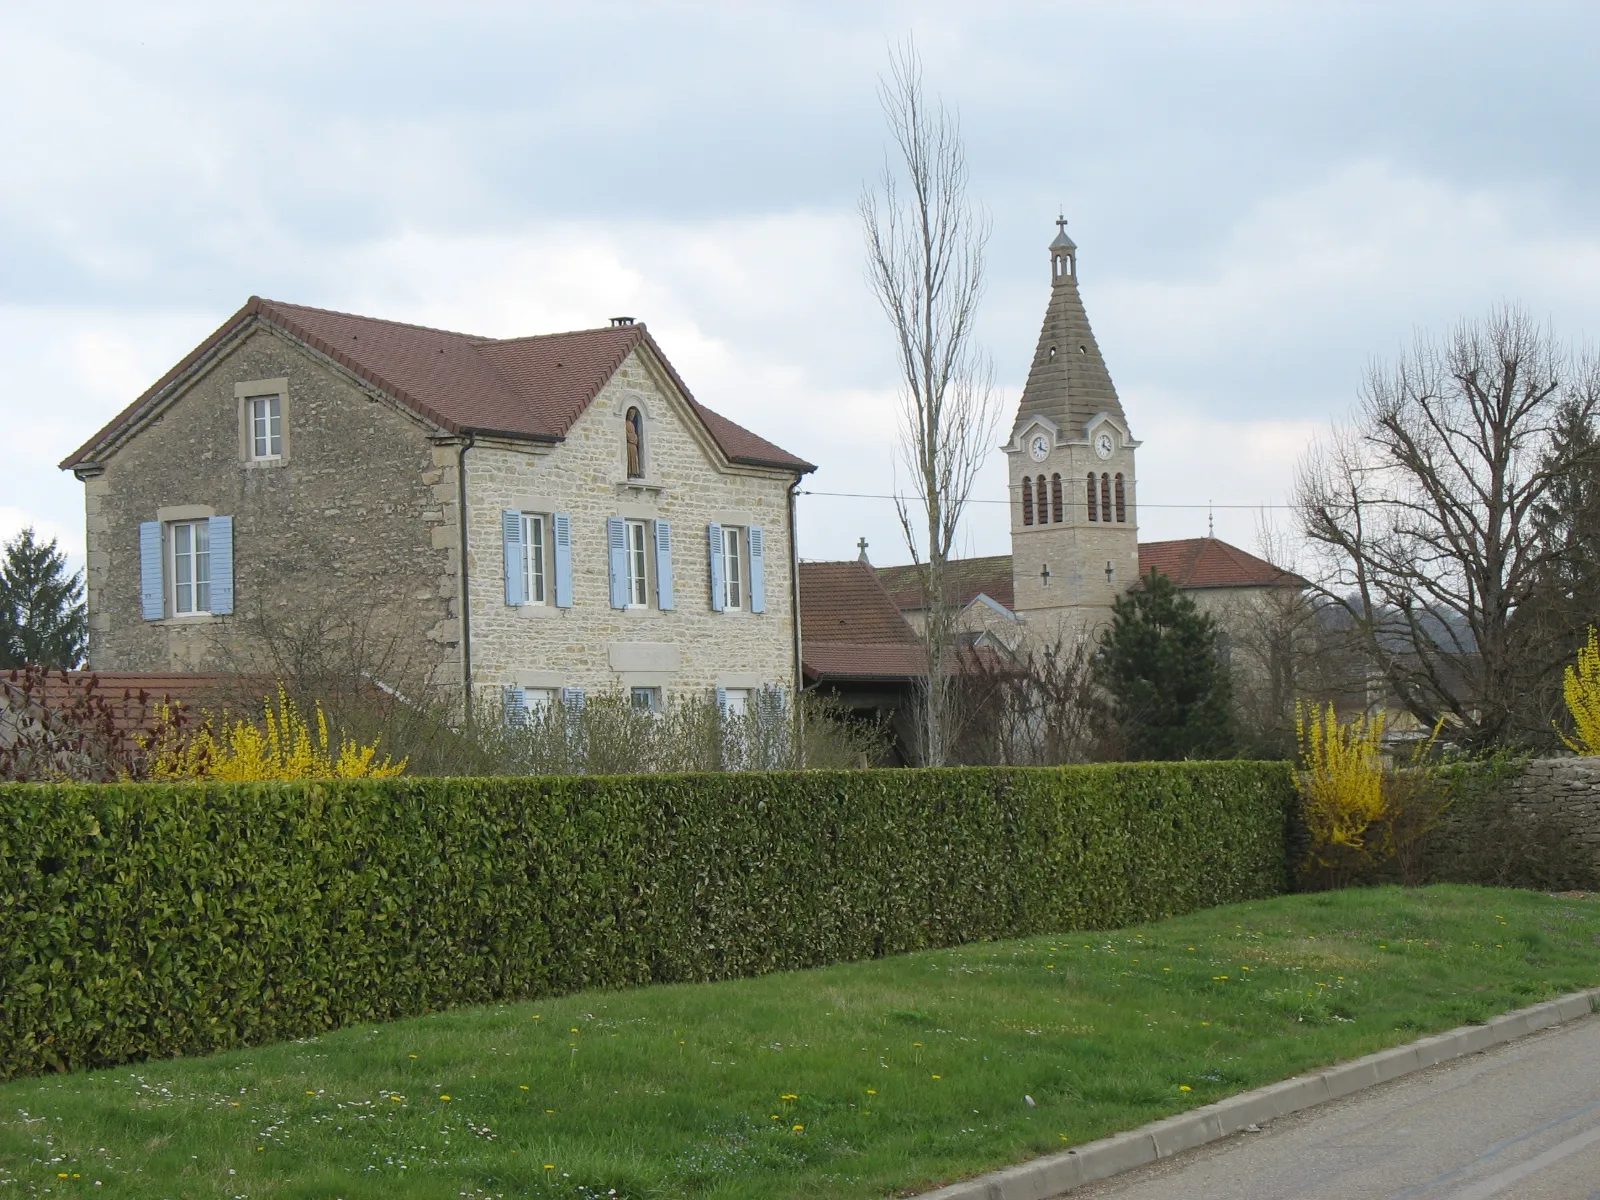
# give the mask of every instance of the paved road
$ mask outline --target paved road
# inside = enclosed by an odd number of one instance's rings
[[[1487,1200],[1600,1200],[1600,1016],[1595,1016],[1383,1085],[1369,1091],[1273,1122],[1257,1135],[1247,1133],[1070,1193],[1072,1200]]]

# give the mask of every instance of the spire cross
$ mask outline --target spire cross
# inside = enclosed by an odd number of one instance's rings
[[[866,561],[868,544],[867,539],[863,536],[858,541],[859,556],[862,561]]]
[[[1067,221],[1064,215],[1058,215],[1056,222],[1059,232],[1064,234]]]

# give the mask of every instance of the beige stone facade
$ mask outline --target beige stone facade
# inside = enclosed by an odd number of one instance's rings
[[[512,684],[530,688],[577,687],[592,691],[638,686],[701,694],[712,688],[794,687],[795,681],[788,491],[795,476],[764,468],[720,465],[715,450],[667,380],[637,351],[619,369],[557,447],[480,443],[467,452],[473,674],[481,685]],[[552,603],[506,604],[500,522],[506,510],[539,514],[568,513],[572,521],[573,607],[564,609]],[[640,608],[611,608],[606,519],[614,517],[670,523],[674,609],[662,612],[657,601],[654,557],[649,557],[649,604]],[[752,613],[747,598],[737,610],[711,608],[708,528],[711,524],[763,531],[765,611]],[[645,422],[646,476],[637,482],[626,478],[623,416],[637,405]]]
[[[100,671],[230,671],[260,661],[263,631],[296,637],[297,626],[331,610],[360,618],[389,648],[386,660],[404,666],[409,687],[420,681],[500,696],[504,687],[598,691],[649,687],[654,697],[797,685],[790,491],[809,465],[697,405],[641,325],[500,342],[255,300],[65,463],[85,481],[87,506],[90,667]],[[544,603],[510,604],[504,526],[508,511],[541,516],[550,539],[555,513],[570,523],[570,605],[557,605],[553,559]],[[651,535],[645,601],[615,608],[610,521],[641,522]],[[740,585],[712,604],[710,530],[715,525],[738,548]],[[210,530],[211,604],[197,604],[184,551],[200,525]],[[642,415],[644,477],[629,479],[625,418],[633,408]],[[271,442],[257,444],[255,397],[277,396]],[[671,571],[670,607],[662,605],[661,568]]]
[[[257,325],[192,373],[171,402],[86,475],[89,666],[100,671],[218,670],[228,667],[235,630],[264,613],[271,622],[294,622],[297,611],[338,600],[369,606],[384,627],[433,635],[414,650],[448,672],[460,653],[455,632],[454,466],[439,467],[429,432],[416,417],[373,393],[335,365],[265,326]],[[233,614],[188,616],[174,613],[170,585],[161,619],[143,619],[140,600],[140,524],[213,517],[233,517],[235,601]],[[237,386],[255,383],[281,388],[292,436],[281,459],[270,464],[251,462],[241,448],[243,420]]]

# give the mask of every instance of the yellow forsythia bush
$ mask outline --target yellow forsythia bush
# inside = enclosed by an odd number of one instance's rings
[[[1600,635],[1592,625],[1589,629],[1586,644],[1579,649],[1576,663],[1567,667],[1564,674],[1564,698],[1574,723],[1575,737],[1561,736],[1567,747],[1582,756],[1600,755]]]
[[[1384,721],[1382,713],[1341,723],[1331,702],[1325,709],[1297,706],[1296,728],[1301,760],[1298,776],[1305,819],[1312,837],[1311,858],[1316,865],[1335,870],[1354,867],[1371,860],[1373,850],[1366,842],[1370,828],[1388,817],[1384,783],[1385,771],[1380,749]]]
[[[280,685],[276,703],[266,701],[261,724],[245,719],[208,721],[189,737],[152,747],[151,780],[205,779],[226,782],[246,782],[386,778],[403,774],[407,759],[377,758],[378,740],[364,746],[342,732],[334,745],[320,703],[315,706],[314,729]]]

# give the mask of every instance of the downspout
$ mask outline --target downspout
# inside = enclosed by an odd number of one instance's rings
[[[476,443],[474,434],[467,431],[459,444],[458,457],[459,564],[461,644],[464,713],[465,723],[470,728],[473,721],[473,692],[471,650],[470,595],[468,571],[468,538],[467,479],[465,467],[466,453]]]
[[[802,479],[797,476],[787,491],[789,540],[791,552],[791,599],[795,688],[794,711],[795,715],[796,765],[804,770],[804,719],[801,697],[803,685],[802,640],[800,602],[799,562],[797,540],[796,494]]]

